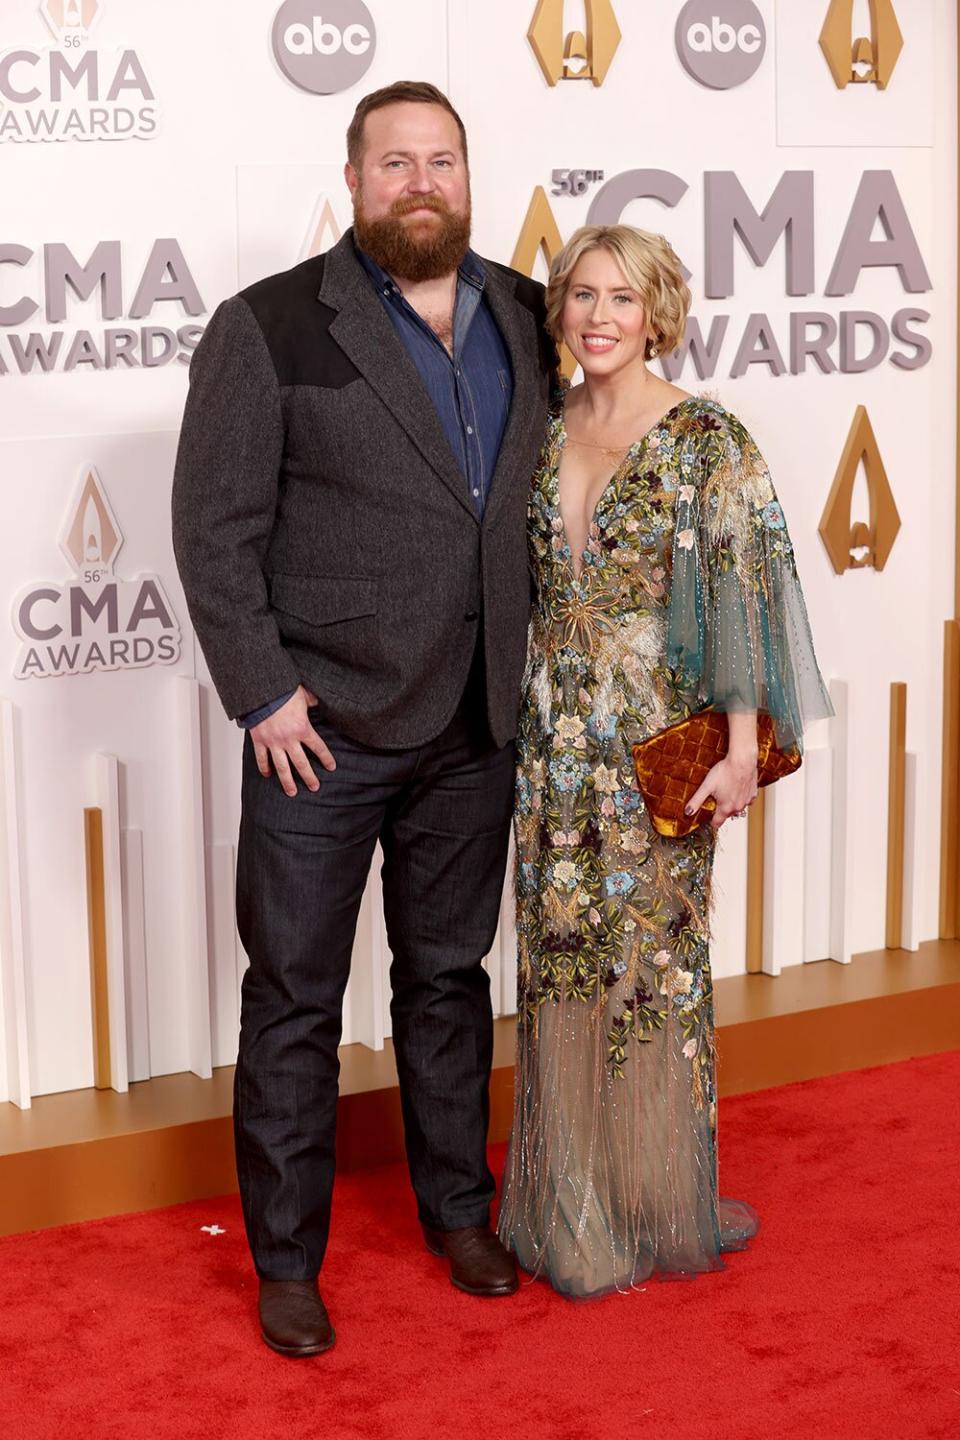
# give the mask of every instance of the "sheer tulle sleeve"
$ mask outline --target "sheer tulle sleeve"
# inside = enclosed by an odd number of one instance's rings
[[[773,717],[779,745],[801,744],[805,724],[833,713],[817,663],[790,536],[765,463],[752,438],[738,421],[720,407],[707,403],[694,419],[683,452],[676,515],[668,641],[669,664],[682,674],[684,686],[697,692],[700,706],[711,704],[724,711],[766,711]]]

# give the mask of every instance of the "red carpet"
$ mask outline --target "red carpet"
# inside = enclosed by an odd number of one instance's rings
[[[261,1346],[255,1326],[255,1285],[244,1244],[238,1201],[230,1198],[0,1240],[0,1434],[22,1440],[381,1440],[515,1440],[631,1440],[634,1435],[659,1440],[956,1440],[960,1433],[960,1052],[728,1100],[721,1106],[722,1189],[756,1204],[764,1225],[750,1251],[730,1257],[727,1271],[688,1282],[648,1284],[643,1293],[572,1305],[539,1283],[525,1285],[513,1301],[478,1301],[453,1291],[440,1264],[420,1250],[412,1201],[401,1168],[351,1175],[339,1184],[324,1290],[339,1333],[336,1350],[316,1360],[286,1362]]]

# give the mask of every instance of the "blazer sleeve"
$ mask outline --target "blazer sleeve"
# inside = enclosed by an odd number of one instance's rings
[[[271,608],[263,565],[275,518],[284,438],[279,386],[273,362],[259,325],[246,301],[237,296],[218,306],[193,357],[173,484],[172,511],[174,548],[192,622],[223,705],[231,719],[254,710],[298,685],[299,677],[282,640]]]

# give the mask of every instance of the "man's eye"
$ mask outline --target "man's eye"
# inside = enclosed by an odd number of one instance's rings
[[[444,168],[451,168],[451,161],[445,159],[443,160],[439,160],[435,162],[437,166]]]

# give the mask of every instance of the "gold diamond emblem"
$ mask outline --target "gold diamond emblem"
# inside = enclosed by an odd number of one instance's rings
[[[870,567],[882,571],[891,553],[901,526],[900,517],[866,407],[858,406],[820,523],[819,532],[836,574],[842,574],[849,569]],[[869,519],[854,521],[852,515],[854,487],[862,461],[869,498]]]
[[[96,471],[91,467],[83,480],[75,507],[61,542],[62,548],[78,572],[90,568],[110,571],[123,542],[122,535]]]
[[[903,48],[904,42],[892,0],[868,0],[872,32],[870,37],[855,37],[853,33],[853,0],[832,0],[819,38],[819,42],[838,88],[844,89],[850,84],[873,83],[879,90],[887,87]]]
[[[528,38],[548,84],[553,87],[561,80],[591,80],[595,87],[603,84],[622,37],[611,0],[585,0],[586,18],[586,33],[574,31],[564,35],[564,0],[539,0],[528,33]]]
[[[53,34],[60,41],[73,34],[87,35],[92,30],[102,8],[101,0],[40,0],[40,12]]]
[[[314,258],[333,246],[342,238],[342,232],[333,209],[332,203],[327,195],[322,195],[319,199],[309,226],[307,237],[301,259]]]

